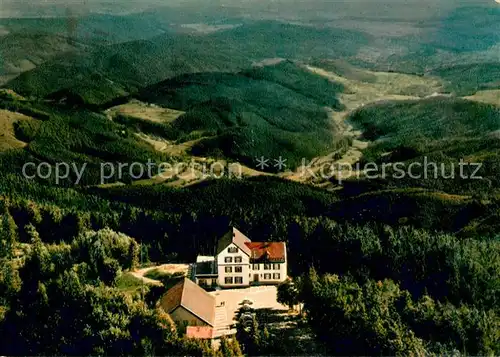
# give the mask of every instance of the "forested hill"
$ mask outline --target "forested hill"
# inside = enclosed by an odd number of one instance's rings
[[[333,194],[301,184],[268,178],[249,180],[220,180],[187,189],[168,189],[164,186],[104,189],[88,193],[24,182],[18,178],[1,176],[2,235],[0,279],[0,332],[9,336],[16,345],[0,345],[0,351],[12,354],[44,354],[76,347],[90,355],[101,351],[145,353],[151,348],[164,353],[199,352],[203,345],[190,344],[169,330],[169,319],[154,307],[154,299],[145,307],[139,294],[130,296],[121,284],[124,272],[138,265],[140,248],[144,259],[159,262],[191,262],[199,254],[210,254],[217,238],[232,224],[250,236],[265,240],[282,240],[288,242],[290,275],[315,280],[307,274],[313,266],[318,274],[337,274],[338,283],[328,278],[319,285],[305,285],[303,298],[308,312],[317,318],[307,321],[319,340],[327,345],[332,354],[341,351],[359,351],[351,344],[343,344],[354,336],[370,346],[369,351],[385,350],[388,354],[402,351],[450,352],[466,345],[466,351],[477,354],[498,353],[498,290],[500,273],[498,240],[473,230],[453,235],[418,229],[410,225],[433,223],[437,226],[449,220],[461,223],[477,214],[478,201],[465,202],[450,211],[450,207],[418,195],[414,197],[410,212],[387,212],[382,204],[390,197],[382,193],[377,201],[364,201],[346,217],[345,203]],[[344,297],[350,299],[354,296],[367,313],[360,316],[342,303]],[[374,320],[384,325],[398,324],[391,334],[371,326]],[[105,334],[108,338],[82,343],[80,336],[93,337],[95,333]],[[281,353],[291,347],[282,342],[266,347]],[[414,221],[387,221],[411,212]],[[343,331],[322,327],[326,322],[346,326]],[[400,337],[413,336],[396,345],[391,344],[393,333]],[[411,198],[409,191],[393,197],[391,207],[403,197]],[[429,333],[429,328],[440,333],[437,337]],[[385,303],[391,305],[390,314],[383,307]],[[358,212],[362,212],[368,220],[359,219]],[[82,321],[91,331],[73,321]],[[498,217],[498,210],[488,212]],[[368,299],[380,295],[382,300]],[[120,336],[112,335],[118,328]],[[369,210],[376,214],[369,218]],[[49,334],[45,326],[52,326]]]
[[[282,157],[287,160],[288,167],[293,168],[301,163],[302,158],[309,159],[333,150],[335,146],[335,128],[325,108],[338,110],[343,107],[338,98],[343,89],[343,85],[314,74],[289,61],[285,61],[275,65],[262,67],[243,71],[236,74],[220,73],[208,73],[182,76],[156,84],[141,91],[138,97],[142,101],[184,111],[186,113],[167,125],[165,138],[181,142],[201,138],[190,151],[197,156],[215,156],[219,153],[254,167],[256,157],[264,156],[270,158]]]
[[[367,42],[367,35],[355,31],[335,29],[318,30],[306,26],[292,25],[270,21],[265,21],[248,24],[231,29],[201,36],[197,35],[177,33],[169,33],[145,39],[109,45],[104,45],[92,43],[86,51],[79,52],[73,51],[66,52],[60,51],[56,56],[7,83],[6,87],[28,96],[44,97],[62,90],[74,92],[88,104],[103,104],[126,93],[133,93],[142,87],[185,73],[224,71],[238,71],[249,67],[254,63],[270,58],[304,59],[313,56],[348,56],[354,54],[360,46]],[[306,46],[297,46],[306,40],[310,44]]]
[[[498,106],[461,99],[438,96],[434,98],[401,102],[380,103],[372,106],[366,106],[354,112],[349,118],[350,122],[363,131],[363,137],[373,143],[363,153],[363,162],[392,163],[404,163],[405,168],[416,162],[422,163],[421,167],[415,168],[414,172],[419,178],[405,176],[398,179],[391,174],[387,175],[388,184],[393,187],[422,187],[439,190],[452,194],[467,196],[494,196],[500,187],[499,175],[500,169],[500,143],[497,136],[500,125],[500,111]],[[472,177],[475,170],[477,179]],[[460,169],[460,162],[464,163]]]
[[[110,121],[105,114],[92,111],[83,99],[73,92],[61,92],[53,94],[47,101],[27,99],[4,92],[0,102],[1,108],[43,119],[15,124],[14,134],[28,144],[24,150],[11,153],[7,156],[31,157],[35,161],[87,163],[88,167],[79,184],[83,185],[103,183],[99,180],[99,165],[104,162],[135,161],[144,164],[150,159],[156,163],[175,160],[168,153],[155,151],[151,145],[138,138],[137,134],[144,134],[179,144],[198,139],[190,149],[192,155],[207,157],[223,157],[255,167],[255,158],[263,156],[270,158],[282,157],[290,168],[300,165],[303,158],[310,159],[328,153],[348,140],[338,135],[327,110],[342,109],[338,97],[343,90],[343,85],[309,72],[297,64],[286,61],[275,65],[250,69],[236,73],[206,73],[180,76],[143,89],[138,96],[145,102],[182,110],[182,114],[174,120],[153,122],[124,115],[120,115]],[[114,178],[109,182],[130,182],[130,174],[124,177]],[[20,165],[6,166],[6,171],[20,173]],[[76,181],[73,175],[66,185]],[[110,89],[118,89],[112,84]]]

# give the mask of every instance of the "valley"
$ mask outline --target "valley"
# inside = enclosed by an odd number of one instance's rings
[[[362,156],[362,151],[368,147],[369,142],[362,138],[362,132],[354,129],[348,118],[358,109],[379,103],[387,103],[397,101],[412,101],[439,96],[443,98],[450,97],[444,90],[446,84],[437,77],[431,76],[425,77],[413,75],[362,70],[336,60],[331,62],[323,61],[322,66],[332,71],[304,64],[296,64],[301,68],[326,78],[333,83],[340,83],[345,87],[339,95],[339,103],[345,108],[339,112],[330,107],[327,111],[331,124],[333,141],[344,139],[347,146],[324,155],[307,158],[307,170],[301,165],[294,170],[286,169],[276,176],[294,181],[312,184],[322,188],[339,189],[335,179],[339,178],[328,169],[335,165],[354,165],[359,162]],[[200,138],[179,143],[142,132],[137,134],[142,139],[153,145],[156,150],[178,157],[190,157],[194,165],[201,164],[209,167],[214,164],[227,167],[229,161],[215,157],[195,156],[190,154],[193,147],[200,144],[204,139],[213,139],[213,136],[206,136],[201,132],[194,134]],[[106,113],[113,113],[165,124],[171,123],[185,113],[132,100],[129,104],[122,105],[108,109]],[[139,184],[151,184],[163,182],[167,185],[175,187],[199,183],[205,179],[202,172],[193,167],[180,173],[181,178],[176,180],[170,175],[140,181]],[[494,91],[480,91],[474,96],[464,98],[499,105],[499,99]],[[258,169],[257,162],[245,163],[231,162],[240,165],[242,176],[270,175]],[[363,172],[349,172],[348,177],[362,177]],[[264,65],[271,68],[280,64],[280,62]]]

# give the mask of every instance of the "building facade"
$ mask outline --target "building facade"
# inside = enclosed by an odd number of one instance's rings
[[[251,282],[265,284],[279,284],[287,279],[287,259],[286,246],[284,242],[268,242],[264,243],[258,242],[247,243],[251,251],[251,256],[250,260],[251,264],[250,268],[251,274]]]
[[[212,265],[212,274],[209,276],[202,273],[206,270],[203,269],[204,263],[197,263],[195,270],[195,281],[201,282],[209,278],[212,285],[215,280],[218,286],[226,288],[239,287],[246,287],[251,285],[266,284],[278,284],[286,280],[287,276],[287,261],[286,244],[283,242],[253,242],[236,228],[231,228],[226,234],[219,239],[214,259],[215,265]],[[203,260],[208,260],[206,256]],[[214,274],[216,271],[216,278]]]
[[[222,287],[229,287],[237,285],[244,286],[248,286],[250,282],[251,271],[250,266],[250,259],[248,254],[242,249],[232,242],[218,254],[216,258],[217,259],[218,275],[218,285]]]
[[[217,263],[214,256],[198,256],[196,264],[193,265],[193,280],[199,285],[203,287],[209,288],[217,286],[218,282],[217,280],[218,276],[218,270]]]

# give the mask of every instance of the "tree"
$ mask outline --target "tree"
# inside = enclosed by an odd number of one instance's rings
[[[75,260],[79,262],[88,261],[93,271],[94,276],[89,278],[99,279],[109,284],[114,281],[120,270],[131,269],[139,265],[139,246],[134,239],[121,233],[114,232],[113,230],[107,228],[97,231],[87,231],[76,237],[72,243],[72,249]]]
[[[59,271],[53,269],[53,264],[46,264],[50,258],[43,246],[33,250],[20,274],[23,280],[22,288],[10,300],[10,307],[0,324],[0,334],[11,343],[0,345],[0,354],[7,355],[174,355],[212,356],[213,351],[204,344],[194,342],[186,344],[178,337],[173,323],[166,313],[160,310],[150,308],[140,300],[134,300],[113,288],[102,284],[95,286],[87,284],[74,269]],[[42,268],[41,274],[36,274],[30,270],[37,266]]]
[[[0,258],[5,257],[9,258],[13,256],[15,247],[17,240],[17,227],[12,217],[9,212],[5,212],[4,214],[0,216]]]
[[[289,279],[284,282],[278,286],[277,293],[277,298],[279,302],[288,306],[292,311],[295,306],[299,304],[299,289],[291,279]]]
[[[408,291],[401,291],[397,285],[391,281],[378,282],[370,281],[363,286],[347,278],[341,278],[335,275],[327,275],[316,278],[311,273],[310,283],[306,284],[311,289],[306,295],[305,305],[309,322],[319,339],[327,345],[333,354],[340,355],[401,355],[422,355],[426,353],[423,341],[414,335],[412,331],[402,320],[398,309],[404,309],[410,298]]]
[[[261,329],[255,313],[251,308],[242,307],[238,313],[237,317],[238,321],[236,338],[243,347],[243,352],[247,355],[253,356],[258,355],[264,355],[268,354],[272,346],[271,336],[266,326],[262,329]]]
[[[237,332],[236,336],[237,340],[241,343],[244,353],[248,355],[253,355],[252,351],[253,352],[257,349],[258,343],[258,323],[255,316],[253,309],[244,306],[237,312]]]
[[[19,292],[22,283],[16,265],[12,260],[0,259],[0,305],[7,304],[9,300],[15,296]]]
[[[224,335],[221,339],[221,343],[219,351],[220,351],[223,357],[238,357],[243,356],[238,340],[235,338],[230,339],[225,336]]]

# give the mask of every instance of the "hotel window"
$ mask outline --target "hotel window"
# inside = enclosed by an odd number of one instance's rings
[[[273,275],[273,279],[279,280],[280,278],[280,274],[278,273],[274,273]]]
[[[253,264],[253,268],[251,269],[255,270],[259,270],[260,269],[259,264]]]
[[[235,266],[235,272],[237,273],[241,273],[242,271],[242,267],[241,266],[237,266],[236,268]]]
[[[225,267],[225,273],[232,273],[232,267]]]
[[[231,277],[226,277],[225,280],[225,284],[233,284],[233,278]]]
[[[273,270],[279,270],[280,269],[280,265],[278,264],[273,264]]]
[[[235,284],[243,284],[243,278],[241,277],[235,277]]]
[[[264,274],[264,279],[271,279],[271,274],[266,274],[268,273]]]
[[[235,257],[235,263],[241,263],[242,261],[242,257],[238,256],[240,257]]]
[[[225,263],[231,263],[232,261],[232,257],[225,257]]]
[[[238,248],[236,247],[229,247],[228,249],[228,253],[238,253]]]
[[[264,270],[271,270],[271,264],[264,264]]]

